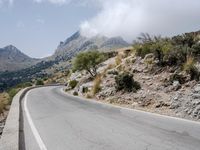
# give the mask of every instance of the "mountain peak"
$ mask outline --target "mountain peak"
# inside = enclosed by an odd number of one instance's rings
[[[5,46],[4,49],[9,50],[18,50],[19,51],[16,47],[12,45],[7,45],[9,46]]]
[[[14,46],[13,45],[9,45],[7,46],[3,47],[5,48],[0,48],[0,72],[7,70],[9,71],[13,71],[25,68],[30,66],[36,62],[38,60],[36,60],[32,58],[31,58],[23,53],[18,49]]]
[[[60,42],[60,43],[56,50],[54,54],[51,58],[53,59],[56,58],[57,60],[70,59],[78,53],[84,51],[97,49],[100,51],[109,51],[120,48],[126,47],[130,45],[125,41],[124,41],[122,37],[114,37],[110,38],[100,34],[96,35],[92,37],[88,37],[83,35],[82,36],[80,31],[78,31],[68,38],[63,42]]]
[[[81,37],[81,35],[80,31],[75,32],[72,36],[71,36],[68,38],[63,42],[62,43],[61,45],[65,45],[74,40],[79,39],[77,38]]]

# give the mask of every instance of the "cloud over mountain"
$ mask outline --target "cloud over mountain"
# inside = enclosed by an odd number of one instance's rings
[[[70,3],[72,1],[70,0],[34,0],[35,2],[40,3],[45,2],[49,2],[53,4],[63,4]]]
[[[131,41],[136,37],[142,32],[147,32],[151,34],[160,34],[170,36],[179,33],[196,30],[200,30],[200,20],[197,18],[200,18],[200,0],[164,0],[166,1],[158,0],[96,0],[100,8],[99,13],[94,16],[94,17],[84,21],[80,26],[82,34],[86,36],[92,36],[98,34],[102,34],[108,36],[117,36],[119,35],[126,39],[126,40]],[[94,2],[94,0],[90,0],[88,1]]]

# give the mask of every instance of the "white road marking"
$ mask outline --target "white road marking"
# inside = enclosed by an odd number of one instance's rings
[[[40,148],[40,150],[47,150],[47,149],[38,132],[31,118],[29,111],[27,107],[27,97],[29,93],[28,91],[26,95],[25,94],[24,105],[24,110],[29,124],[31,128],[33,134]]]

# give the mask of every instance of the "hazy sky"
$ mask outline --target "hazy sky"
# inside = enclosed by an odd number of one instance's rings
[[[7,45],[12,44],[30,56],[35,57],[42,57],[47,56],[53,53],[60,41],[64,40],[76,31],[80,29],[82,34],[86,36],[92,36],[98,34],[102,34],[108,36],[121,36],[126,40],[130,42],[134,40],[141,32],[147,32],[151,34],[173,35],[185,32],[200,30],[200,0],[0,0],[0,47],[3,47]]]

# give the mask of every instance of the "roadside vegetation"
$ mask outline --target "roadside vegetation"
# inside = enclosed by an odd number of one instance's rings
[[[9,103],[9,97],[8,93],[4,92],[2,93],[0,93],[0,115],[4,115],[4,111],[6,110],[6,107]]]
[[[115,77],[116,86],[116,90],[119,91],[123,90],[129,92],[135,92],[141,88],[140,84],[136,81],[134,81],[133,76],[133,75],[126,72],[121,74],[120,74]]]
[[[13,99],[16,94],[22,89],[33,85],[32,84],[31,82],[24,82],[26,83],[22,83],[15,86],[16,87],[11,88],[6,91],[0,93],[0,115],[4,115],[4,111],[7,111],[8,110],[8,106],[11,105]]]
[[[92,93],[94,97],[96,93],[97,94],[101,89],[101,84],[100,86],[101,82],[101,75],[100,75],[96,76],[96,77],[94,81],[93,90],[92,88],[93,92],[92,90],[93,93]]]
[[[73,89],[77,86],[78,82],[77,80],[71,80],[69,83],[70,88]]]
[[[41,79],[37,79],[35,84],[38,85],[44,85],[44,81]]]
[[[191,80],[199,80],[200,74],[198,70],[195,65],[200,56],[200,37],[195,34],[197,33],[186,33],[186,34],[175,36],[171,38],[163,38],[160,36],[151,36],[148,34],[141,34],[141,36],[134,42],[133,47],[136,51],[136,55],[141,57],[143,58],[148,54],[153,54],[155,58],[157,61],[156,65],[161,67],[165,67],[167,66],[171,67],[175,66],[179,68],[181,70],[179,71],[184,70],[191,76]]]

